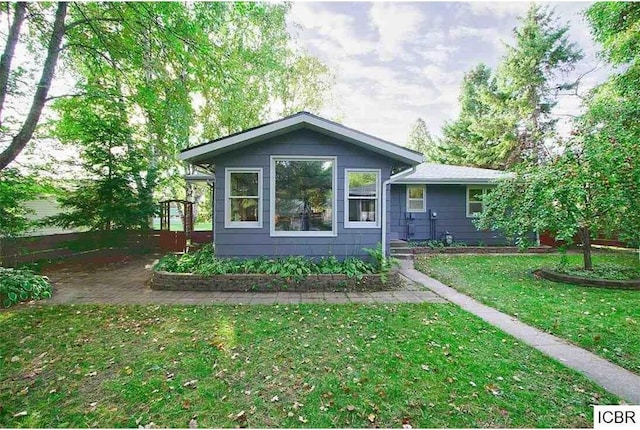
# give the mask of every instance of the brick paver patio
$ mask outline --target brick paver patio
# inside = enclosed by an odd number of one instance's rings
[[[189,291],[158,291],[149,289],[149,283],[152,273],[152,265],[159,256],[143,256],[132,258],[122,262],[99,266],[78,263],[50,268],[45,271],[54,288],[54,296],[44,302],[50,304],[189,304],[196,305],[219,304],[246,304],[250,305],[265,304],[326,303],[418,303],[422,302],[443,303],[447,301],[431,291],[424,289],[408,280],[402,289],[393,291],[346,293],[312,292],[307,293],[291,292],[211,292]]]

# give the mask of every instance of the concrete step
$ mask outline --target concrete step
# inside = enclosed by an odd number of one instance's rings
[[[393,248],[403,248],[407,246],[407,242],[402,240],[392,240],[390,243],[390,247]]]
[[[391,253],[397,252],[400,253],[412,253],[412,248],[408,247],[392,247],[390,250]]]
[[[391,253],[391,257],[398,259],[405,260],[409,260],[413,259],[414,255],[411,253],[412,254],[406,253]]]

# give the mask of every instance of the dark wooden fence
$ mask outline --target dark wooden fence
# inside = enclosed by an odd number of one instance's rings
[[[625,248],[631,247],[625,243],[620,241],[617,237],[608,237],[600,236],[592,240],[591,243],[595,245],[611,246]],[[540,244],[555,247],[559,247],[565,245],[565,243],[561,241],[555,241],[551,233],[545,232],[540,235]],[[574,243],[580,244],[582,241],[578,234],[574,239]]]
[[[78,256],[89,256],[107,252],[116,253],[143,253],[157,250],[159,245],[158,232],[153,230],[148,232],[132,231],[86,232],[14,238],[6,239],[0,239],[0,261],[4,267],[15,266],[19,264],[73,257]]]

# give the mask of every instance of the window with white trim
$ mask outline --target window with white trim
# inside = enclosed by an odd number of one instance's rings
[[[379,227],[379,213],[380,207],[379,203],[380,195],[380,169],[345,169],[345,228],[375,228]]]
[[[407,212],[426,212],[426,185],[406,185],[406,204]]]
[[[225,228],[262,228],[262,168],[227,168],[225,171]]]
[[[485,194],[490,190],[486,187],[476,186],[467,186],[467,217],[476,217],[480,215],[483,211],[483,206],[482,199]]]
[[[335,206],[336,184],[336,157],[290,156],[271,156],[270,188],[271,196],[270,202],[271,208],[271,236],[336,236]]]

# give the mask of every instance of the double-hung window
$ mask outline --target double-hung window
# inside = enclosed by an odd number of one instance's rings
[[[426,185],[406,185],[406,204],[407,212],[426,212]]]
[[[380,226],[380,170],[372,169],[345,169],[345,228],[376,228]]]
[[[262,228],[262,168],[225,168],[225,228]]]
[[[467,217],[476,217],[480,215],[483,210],[483,206],[482,199],[485,194],[489,191],[489,188],[480,186],[467,186]]]

